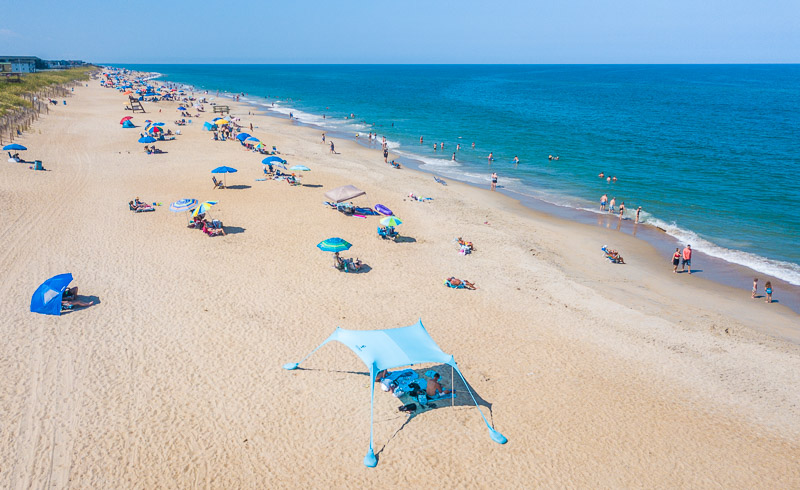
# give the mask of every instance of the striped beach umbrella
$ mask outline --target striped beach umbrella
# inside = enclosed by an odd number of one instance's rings
[[[337,237],[333,237],[322,241],[317,246],[320,250],[328,252],[337,252],[346,250],[350,249],[352,245],[348,242],[341,238]]]
[[[197,216],[200,214],[205,214],[210,208],[218,203],[218,201],[205,201],[197,206],[193,211],[192,216]]]
[[[402,221],[398,219],[394,216],[390,216],[380,220],[380,224],[384,226],[390,227],[394,227],[399,225],[402,224]]]
[[[170,211],[176,212],[189,211],[193,209],[198,206],[198,201],[195,199],[182,199],[173,203],[169,206]]]

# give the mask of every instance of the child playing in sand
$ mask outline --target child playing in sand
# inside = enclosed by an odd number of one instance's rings
[[[771,281],[767,281],[765,284],[766,302],[768,303],[772,303],[772,295],[773,289],[772,291]]]
[[[751,298],[756,298],[758,281],[758,278],[754,278],[754,282],[753,282]]]

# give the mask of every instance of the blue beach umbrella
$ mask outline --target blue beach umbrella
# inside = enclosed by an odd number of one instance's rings
[[[310,171],[310,168],[307,167],[302,165],[295,165],[291,167],[290,166],[290,170],[301,171]]]
[[[270,156],[262,160],[262,163],[266,165],[280,163],[285,163],[286,161],[276,156]]]
[[[183,106],[179,106],[177,109],[177,110],[184,111],[187,109]]]
[[[193,209],[198,206],[198,201],[195,199],[182,199],[172,203],[169,207],[170,211],[177,212],[188,211]]]
[[[226,178],[227,173],[236,173],[238,170],[234,168],[225,166],[221,166],[216,168],[211,171],[212,174],[224,174],[223,177],[225,187],[227,187]]]
[[[252,136],[251,135],[247,133],[241,133],[236,136],[236,139],[240,141],[240,142],[243,141],[248,138]]]
[[[40,285],[34,293],[31,300],[30,311],[36,313],[59,316],[61,313],[61,302],[63,293],[73,279],[72,273],[67,273],[54,276],[50,278]]]
[[[12,150],[22,151],[27,150],[27,148],[21,145],[17,144],[10,144],[3,147],[3,151]]]
[[[251,137],[246,138],[244,141],[246,143],[256,144],[260,142],[261,141],[257,138],[251,136]]]
[[[141,137],[138,141],[140,143],[153,143],[157,140],[156,139],[150,136],[143,136],[145,137]]]
[[[341,238],[335,237],[321,241],[317,246],[320,250],[328,252],[337,252],[346,250],[350,249],[352,245],[348,242]]]

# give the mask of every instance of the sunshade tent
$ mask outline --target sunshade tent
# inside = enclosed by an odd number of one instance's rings
[[[240,142],[243,141],[251,136],[250,134],[246,133],[239,133],[236,137],[236,139],[240,141]]]
[[[325,196],[331,200],[338,203],[347,200],[366,194],[365,192],[359,189],[352,185],[346,185],[331,190],[325,193]]]
[[[30,311],[36,313],[60,316],[61,312],[61,303],[63,293],[73,279],[72,273],[67,273],[54,276],[50,278],[40,285],[34,293],[31,300]]]
[[[153,143],[157,140],[151,136],[145,136],[140,138],[139,138],[138,142],[141,143]]]
[[[500,444],[506,444],[507,438],[493,428],[486,419],[472,392],[457,365],[452,355],[444,353],[430,336],[419,319],[415,325],[390,329],[365,331],[349,330],[338,328],[321,344],[299,362],[285,364],[283,368],[289,370],[297,369],[299,365],[328,342],[337,341],[347,346],[366,364],[370,371],[371,411],[369,448],[363,463],[369,467],[375,467],[378,462],[373,450],[374,388],[374,381],[377,373],[384,370],[424,363],[440,363],[450,365],[460,376],[489,431],[492,440]]]

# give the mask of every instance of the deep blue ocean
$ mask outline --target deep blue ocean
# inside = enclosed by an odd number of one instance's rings
[[[387,137],[394,152],[422,162],[422,168],[443,176],[483,185],[488,184],[491,172],[497,172],[503,189],[565,207],[598,212],[601,194],[625,203],[629,217],[641,205],[643,222],[657,226],[698,251],[800,285],[800,65],[114,65],[162,73],[164,79],[208,90],[246,93],[243,99],[285,115],[291,111],[302,122],[364,139],[370,130]],[[598,177],[600,172],[618,179],[614,184]],[[492,151],[494,160],[490,167],[487,157]],[[516,155],[520,160],[518,167],[511,161]],[[433,151],[433,143],[446,147]],[[455,162],[450,160],[459,143]]]

